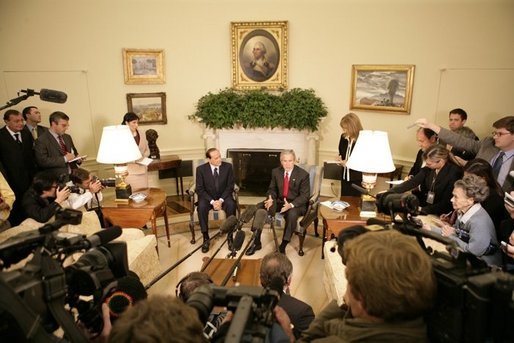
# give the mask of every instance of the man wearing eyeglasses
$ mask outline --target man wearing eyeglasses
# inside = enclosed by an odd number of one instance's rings
[[[514,178],[509,174],[514,168],[514,116],[506,116],[494,122],[492,136],[487,137],[479,141],[464,137],[449,130],[429,122],[424,118],[417,120],[416,124],[421,127],[428,128],[436,132],[442,140],[455,147],[476,153],[476,158],[481,158],[489,162],[492,166],[494,175],[504,191],[509,192],[514,190]]]

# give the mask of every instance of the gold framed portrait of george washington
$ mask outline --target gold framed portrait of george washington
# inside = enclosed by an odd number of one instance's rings
[[[280,21],[274,22],[271,21],[267,22],[231,22],[232,51],[232,83],[234,88],[239,89],[258,89],[262,88],[271,89],[287,89],[287,59],[288,25],[288,21]]]

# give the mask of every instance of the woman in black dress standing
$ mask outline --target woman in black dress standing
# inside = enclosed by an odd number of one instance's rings
[[[352,187],[351,184],[355,184],[361,187],[362,177],[362,172],[352,170],[346,167],[346,164],[352,152],[360,132],[363,128],[359,118],[355,113],[349,113],[341,118],[340,124],[342,132],[339,143],[339,160],[342,167],[341,192],[341,196],[361,196],[360,192]]]

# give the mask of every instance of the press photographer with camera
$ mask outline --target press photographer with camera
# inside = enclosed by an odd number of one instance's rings
[[[37,222],[44,223],[51,219],[56,213],[60,209],[67,206],[66,202],[70,194],[70,190],[68,186],[58,184],[58,178],[53,171],[44,171],[37,174],[34,178],[32,184],[23,196],[22,203],[22,207],[27,217],[36,220]]]
[[[347,286],[343,305],[339,307],[335,300],[318,314],[308,329],[301,334],[300,342],[308,342],[320,340],[335,342],[350,342],[354,341],[367,342],[427,342],[427,331],[423,316],[432,306],[436,290],[435,279],[430,258],[418,244],[414,238],[406,236],[394,230],[385,230],[374,232],[367,232],[345,242],[342,257],[346,267]]]
[[[82,168],[76,168],[78,169],[73,169],[70,175],[70,180],[67,184],[71,191],[68,201],[71,208],[78,209],[84,206],[86,210],[99,207],[103,197],[101,191],[105,188],[102,184],[101,180],[90,174],[89,171]]]

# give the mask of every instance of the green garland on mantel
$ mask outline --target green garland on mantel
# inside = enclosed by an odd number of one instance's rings
[[[274,94],[262,89],[257,90],[241,91],[228,88],[216,93],[209,93],[198,100],[195,113],[187,117],[191,120],[201,122],[209,128],[218,129],[229,129],[237,127],[250,128],[280,128],[316,131],[322,118],[328,115],[327,109],[321,98],[317,97],[313,89],[304,89],[296,88]]]

